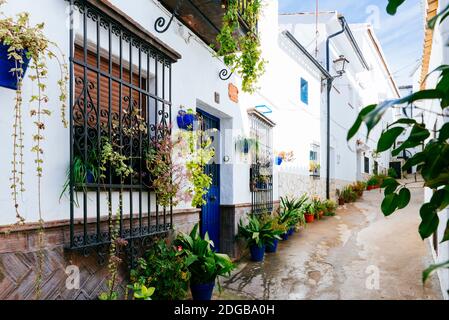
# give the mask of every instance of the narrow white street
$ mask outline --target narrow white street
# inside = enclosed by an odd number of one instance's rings
[[[420,221],[419,208],[423,195],[423,189],[418,186],[412,189],[412,204],[407,209],[399,211],[390,217],[385,218],[378,207],[383,198],[378,190],[365,192],[363,198],[354,204],[346,205],[340,209],[335,217],[328,217],[309,225],[287,241],[280,243],[279,253],[266,255],[264,263],[255,263],[244,259],[230,279],[223,281],[225,290],[221,299],[245,298],[254,299],[387,299],[443,299],[437,277],[433,277],[424,287],[421,282],[421,273],[432,261],[429,242],[420,239],[417,229]]]

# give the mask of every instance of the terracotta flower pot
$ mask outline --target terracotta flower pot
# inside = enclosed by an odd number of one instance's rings
[[[339,199],[338,202],[340,206],[343,206],[345,203],[344,199]]]
[[[305,218],[307,223],[313,223],[315,218],[314,219],[314,215],[312,214],[305,214]]]
[[[324,215],[324,211],[322,210],[318,212],[320,213],[319,214],[319,215],[321,219]]]

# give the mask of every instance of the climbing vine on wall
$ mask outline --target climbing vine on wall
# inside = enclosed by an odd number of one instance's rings
[[[239,17],[239,2],[236,0],[229,0],[227,4],[226,12],[223,18],[223,24],[221,30],[216,39],[218,43],[218,48],[217,55],[223,57],[224,63],[230,68],[232,72],[236,72],[242,79],[242,90],[251,93],[257,89],[257,85],[258,79],[264,74],[266,61],[262,57],[262,52],[260,48],[260,40],[257,25],[261,10],[261,0],[248,1],[243,14],[242,18],[248,26],[248,31],[245,35],[239,36],[237,34],[240,26]]]

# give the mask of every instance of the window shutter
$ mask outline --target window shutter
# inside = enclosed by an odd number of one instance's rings
[[[306,104],[308,104],[308,83],[305,79],[301,78],[301,101]]]

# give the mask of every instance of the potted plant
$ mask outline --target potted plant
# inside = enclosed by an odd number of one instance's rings
[[[301,209],[303,205],[307,200],[307,196],[303,195],[300,199],[294,199],[287,197],[280,197],[281,205],[280,212],[280,221],[286,224],[288,229],[286,233],[282,236],[283,240],[287,240],[289,236],[293,234],[295,229],[298,224],[305,225],[305,219],[303,213]]]
[[[356,201],[357,199],[357,193],[354,191],[353,186],[349,185],[348,185],[346,186],[345,186],[342,192],[342,196],[344,200],[345,203],[351,203]]]
[[[14,121],[12,133],[13,145],[12,155],[11,182],[12,195],[18,223],[22,224],[25,220],[21,214],[18,199],[21,193],[25,191],[24,171],[17,169],[25,164],[24,147],[24,135],[22,114],[28,114],[32,118],[31,122],[35,127],[32,137],[33,144],[30,148],[35,157],[36,170],[39,185],[42,177],[43,155],[42,139],[45,139],[45,119],[52,114],[47,107],[50,98],[47,93],[48,83],[48,70],[47,61],[56,60],[60,69],[60,76],[56,82],[58,91],[62,121],[65,127],[69,126],[66,117],[67,100],[68,66],[65,57],[55,43],[49,40],[43,33],[44,23],[37,24],[33,26],[30,22],[29,13],[20,13],[14,18],[5,16],[0,11],[0,86],[11,89],[16,90],[14,100]],[[23,85],[25,73],[29,64],[33,70],[29,78],[34,86],[28,90],[32,93],[29,102],[30,109],[24,111],[22,107],[25,100],[23,96]],[[41,198],[40,188],[37,193],[37,198]],[[4,4],[6,0],[0,0],[0,6]]]
[[[238,227],[239,236],[245,239],[250,250],[251,256],[251,260],[257,262],[263,261],[266,248],[267,244],[272,245],[275,239],[280,239],[280,232],[272,229],[271,225],[271,221],[264,221],[255,215],[249,215],[247,224],[244,224],[242,220],[240,220]]]
[[[325,216],[334,216],[335,214],[336,208],[337,210],[337,205],[335,201],[329,199],[324,201],[325,211]]]
[[[364,195],[363,194],[364,190],[367,188],[366,182],[358,181],[352,185],[353,189],[356,193],[359,199],[360,198]]]
[[[319,171],[321,166],[319,165],[321,164],[319,164],[314,161],[310,161],[309,166],[309,171],[311,174],[312,175],[319,175]]]
[[[265,223],[269,223],[271,224],[271,228],[276,236],[273,240],[273,242],[271,243],[267,243],[265,252],[270,253],[275,253],[277,250],[279,239],[279,237],[286,233],[287,229],[288,229],[286,224],[281,222],[280,219],[280,215],[275,213],[271,215],[267,213],[262,215],[262,221]]]
[[[218,280],[219,289],[221,289],[218,277],[230,275],[230,273],[235,267],[228,255],[217,253],[213,250],[214,243],[209,238],[208,233],[205,234],[204,239],[200,236],[197,223],[189,235],[180,233],[174,242],[175,246],[179,247],[181,253],[181,257],[185,257],[186,265],[190,273],[190,289],[194,300],[211,300],[216,280]]]
[[[196,114],[194,110],[190,108],[186,110],[188,111],[183,110],[182,106],[178,112],[177,118],[177,122],[179,129],[190,131],[193,131],[194,127],[194,122],[196,119]]]
[[[305,204],[304,205],[302,208],[303,213],[305,217],[306,223],[313,223],[315,219],[315,210],[313,202],[309,202]]]
[[[35,26],[31,26],[29,20],[29,13],[19,13],[16,20],[12,18],[7,17],[0,19],[0,86],[11,89],[16,90],[20,89],[21,83],[24,77],[31,59],[34,59],[34,65],[43,64],[45,68],[45,57],[52,58],[56,55],[49,49],[49,44],[55,45],[45,37],[43,33],[44,23]],[[2,0],[0,6],[6,2]]]
[[[236,142],[236,149],[240,151],[241,153],[246,154],[253,150],[258,153],[259,147],[259,140],[254,138],[239,137]]]
[[[336,189],[336,193],[338,200],[338,204],[339,206],[343,206],[345,203],[343,195],[343,193],[340,189]]]
[[[284,159],[280,156],[276,156],[275,161],[276,165],[280,166],[282,164],[283,160]]]
[[[323,217],[325,212],[326,208],[323,202],[317,197],[313,197],[312,200],[312,204],[314,209],[315,215],[315,217],[319,220]]]
[[[168,245],[165,240],[159,240],[145,253],[144,257],[139,259],[137,263],[137,268],[131,270],[130,275],[131,280],[134,284],[132,287],[133,291],[137,283],[138,288],[145,287],[149,288],[153,286],[156,290],[152,297],[153,300],[181,300],[185,298],[188,290],[188,282],[190,277],[190,273],[187,265],[186,256],[183,252],[183,246]]]

